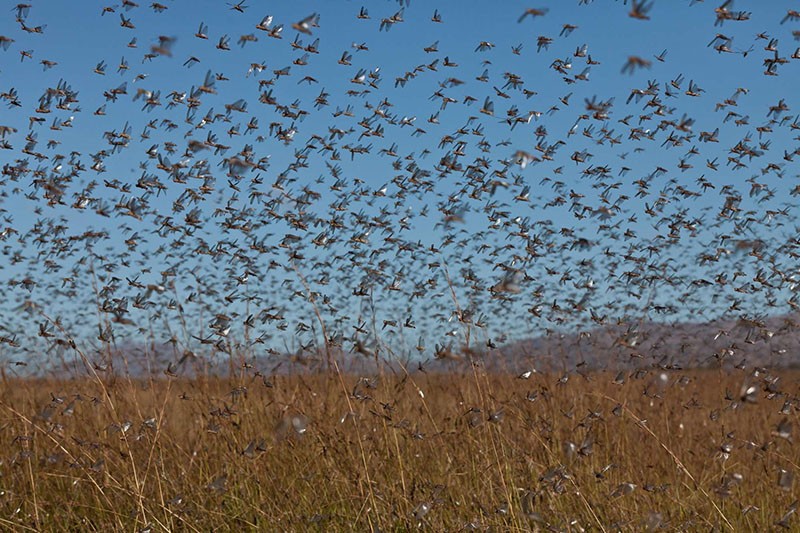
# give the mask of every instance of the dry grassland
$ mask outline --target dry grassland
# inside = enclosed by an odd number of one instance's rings
[[[705,371],[627,373],[621,385],[609,374],[505,376],[474,370],[450,374],[385,374],[364,379],[350,375],[249,376],[229,379],[89,380],[6,380],[0,398],[0,528],[18,530],[150,531],[273,530],[277,531],[338,530],[556,530],[560,531],[751,530],[800,527],[793,512],[797,490],[793,482],[800,450],[792,441],[797,414],[797,373],[728,373]]]

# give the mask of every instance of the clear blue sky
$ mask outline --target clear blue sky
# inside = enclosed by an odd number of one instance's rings
[[[231,335],[242,339],[244,317],[261,312],[286,315],[257,325],[250,338],[263,334],[272,348],[309,343],[313,316],[296,274],[284,270],[291,247],[305,258],[294,263],[313,289],[331,302],[323,311],[330,328],[349,338],[370,314],[367,298],[352,293],[365,279],[372,288],[378,330],[389,320],[381,342],[413,349],[422,334],[429,350],[436,342],[463,342],[465,327],[453,319],[455,308],[442,266],[446,264],[460,306],[486,327],[470,329],[479,338],[517,338],[545,331],[589,326],[591,314],[630,319],[647,314],[648,304],[676,307],[658,318],[665,320],[785,313],[790,290],[786,278],[744,293],[731,290],[762,270],[790,274],[795,262],[779,248],[797,234],[796,172],[783,153],[796,150],[798,130],[790,128],[798,102],[792,88],[799,87],[796,22],[779,23],[796,2],[736,2],[730,10],[750,13],[748,20],[715,25],[715,2],[654,1],[647,20],[634,19],[623,2],[413,2],[402,8],[402,21],[381,32],[381,23],[401,10],[398,2],[244,2],[244,13],[221,1],[165,2],[161,13],[147,3],[102,14],[102,3],[38,1],[23,14],[25,27],[43,26],[42,33],[26,32],[16,20],[16,1],[3,4],[0,31],[9,49],[0,49],[0,92],[17,91],[20,107],[0,101],[0,126],[9,127],[2,163],[26,159],[44,180],[55,175],[65,205],[47,206],[43,188],[33,189],[33,171],[14,181],[4,175],[2,206],[9,228],[0,283],[8,284],[3,335],[36,338],[38,318],[19,313],[19,303],[30,299],[63,320],[90,345],[98,346],[96,296],[84,257],[87,241],[74,239],[89,230],[109,233],[94,244],[96,268],[107,272],[96,281],[102,302],[127,301],[133,325],[115,324],[116,342],[133,341],[153,328],[160,340],[175,334],[186,346],[198,348],[191,336],[214,336],[207,324],[216,312],[232,315]],[[462,169],[485,157],[486,180],[507,181],[510,187],[470,197],[473,185],[463,170],[441,174],[436,165],[463,140]],[[738,253],[712,264],[698,262],[697,255],[744,238],[768,241],[772,262]],[[190,165],[207,158],[213,192],[200,194],[201,178],[177,184],[158,164],[157,154]],[[248,145],[269,165],[230,181],[220,163]],[[37,114],[40,97],[62,80],[79,94],[71,108]],[[188,117],[185,101],[169,109],[170,93],[191,93],[211,73],[225,75]],[[166,189],[146,194],[141,220],[124,215],[122,205],[145,191],[135,185],[143,174],[157,176]],[[526,271],[520,292],[498,301],[488,289],[504,277],[498,263]],[[540,155],[535,146],[565,143],[547,160],[492,175],[519,151]],[[179,227],[195,206],[203,224],[190,235],[155,233],[168,216]],[[763,156],[728,164],[729,150],[749,135],[752,146],[769,141]],[[719,220],[726,184],[743,196],[739,216]],[[205,141],[210,133],[230,149],[183,155],[189,140]],[[625,284],[626,274],[639,269],[639,276],[662,271],[672,282],[654,279],[645,291]],[[177,291],[160,294],[127,283],[162,284],[162,271],[174,268]],[[607,119],[585,118],[569,133],[591,101],[614,101]],[[625,103],[633,89],[646,90],[652,80],[665,115],[649,115],[660,107],[645,105],[653,94]],[[774,76],[763,75],[771,38],[785,62]],[[366,231],[358,216],[378,217],[383,209],[385,226],[374,225],[364,245],[349,240]],[[247,109],[199,128],[199,120],[211,111],[222,114],[242,99]],[[250,244],[278,245],[288,233],[302,237],[300,243],[256,254]],[[284,28],[278,40],[255,27],[268,14]],[[681,215],[680,239],[665,245],[670,225],[657,219]],[[229,254],[216,259],[196,253],[201,240],[213,249],[222,240]],[[347,197],[342,229],[325,229],[337,212],[330,206]],[[113,152],[106,131],[131,135],[126,148]],[[655,218],[645,211],[684,190],[703,193],[667,202]],[[162,35],[171,41],[170,54],[145,58]],[[291,26],[316,12],[320,17],[308,36]],[[737,283],[705,288],[703,282],[742,271]],[[147,111],[138,91],[160,92],[160,106]],[[305,112],[293,118],[258,100],[266,92],[290,113]],[[511,128],[503,120],[511,108],[530,120]],[[97,181],[87,208],[74,207],[92,179]],[[86,169],[65,180],[72,151]],[[417,168],[428,173],[429,189],[408,182]],[[310,240],[324,232],[340,240],[326,247],[314,246]],[[361,70],[375,74],[375,87],[352,82]],[[751,194],[751,177],[774,193],[770,198]],[[128,92],[109,102],[103,94],[125,83]],[[107,150],[102,174],[91,168],[98,151]],[[546,15],[517,20],[530,7],[547,8]],[[588,215],[578,220],[570,206],[578,196]],[[622,210],[606,222],[599,213],[616,202]],[[652,141],[631,139],[635,127],[654,133]],[[181,333],[176,306],[180,303],[190,325]],[[336,192],[330,164],[338,167],[344,185]],[[302,213],[310,227],[291,226],[292,213]],[[346,146],[371,145],[370,153],[351,155]],[[700,134],[718,129],[718,143],[700,141]],[[103,180],[133,184],[129,193],[106,185]],[[463,222],[446,222],[442,209],[463,215]],[[126,240],[138,232],[138,246],[125,256]],[[44,158],[23,153],[29,133],[38,137],[30,151]],[[323,143],[333,143],[342,160],[333,162]],[[650,64],[627,73],[631,56]],[[659,167],[642,196],[638,182]],[[494,117],[480,112],[487,96],[494,105]],[[506,86],[508,72],[525,82],[517,88]],[[578,237],[593,241],[590,249],[571,246]],[[276,136],[292,128],[297,131],[287,144]],[[222,36],[230,37],[229,52],[215,47]],[[131,305],[138,296],[152,302],[142,310]],[[482,286],[472,289],[466,271],[472,270]],[[417,75],[402,85],[395,82],[419,66]],[[683,133],[675,127],[684,117],[694,121]],[[691,82],[703,90],[697,98],[686,94]],[[254,274],[245,286],[235,280],[247,270]],[[194,36],[201,24],[207,25],[207,41]],[[720,53],[713,46],[728,41],[732,53]],[[691,133],[678,147],[664,141]],[[321,92],[327,93],[328,106],[314,106]],[[552,67],[557,60],[572,65],[562,73]],[[358,137],[381,126],[384,136]],[[525,247],[539,238],[538,257]],[[344,51],[353,56],[349,65],[338,64]],[[742,88],[735,103],[716,108]],[[606,178],[588,172],[608,165]],[[318,54],[303,51],[318,38]],[[783,99],[788,110],[768,114]],[[66,242],[52,240],[59,224]],[[333,114],[351,105],[353,117]],[[109,217],[96,215],[99,205],[108,207]],[[252,64],[265,64],[264,72],[250,72]],[[71,253],[47,255],[59,245]],[[354,250],[367,250],[363,258],[346,255]],[[527,202],[514,199],[529,187]],[[411,316],[418,329],[401,326]],[[370,19],[356,17],[364,4]],[[236,43],[250,33],[258,40]],[[252,118],[259,128],[245,133]],[[248,308],[243,295],[256,296]],[[103,61],[105,75],[93,71]],[[177,199],[186,207],[173,213]],[[436,9],[443,22],[430,20]],[[135,28],[122,27],[121,15]],[[191,195],[204,199],[190,206]]]

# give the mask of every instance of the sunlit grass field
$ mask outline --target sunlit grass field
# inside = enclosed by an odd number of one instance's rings
[[[800,450],[792,441],[799,372],[647,371],[623,374],[501,376],[468,366],[453,374],[388,372],[365,377],[340,374],[264,376],[250,371],[234,378],[157,379],[5,380],[0,398],[0,530],[147,531],[263,530],[268,531],[348,530],[375,531],[433,530],[553,531],[762,530],[800,527],[793,512],[797,490],[793,482]]]

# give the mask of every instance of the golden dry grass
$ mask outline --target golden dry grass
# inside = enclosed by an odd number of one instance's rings
[[[558,376],[535,374],[528,379],[486,373],[478,369],[455,374],[381,375],[366,381],[350,375],[302,375],[227,379],[95,380],[6,380],[0,400],[0,528],[19,530],[219,531],[250,529],[288,531],[458,529],[601,531],[686,530],[761,530],[800,524],[789,512],[796,496],[791,477],[800,459],[800,449],[775,431],[796,422],[797,373],[784,372],[780,380],[767,387],[773,376],[701,371],[668,373],[665,383],[657,371],[631,376],[620,386],[611,374],[573,375],[563,384]],[[740,390],[748,379],[756,386],[755,403],[742,401]]]

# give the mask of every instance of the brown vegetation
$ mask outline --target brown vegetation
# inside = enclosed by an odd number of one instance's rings
[[[350,375],[300,375],[227,379],[96,380],[6,380],[1,397],[0,468],[0,524],[8,529],[202,531],[250,528],[268,530],[448,530],[495,527],[501,530],[761,530],[779,525],[796,528],[794,472],[800,458],[800,449],[792,444],[792,427],[796,420],[797,373],[701,371],[511,376],[475,369],[460,373],[399,374],[361,378]]]

